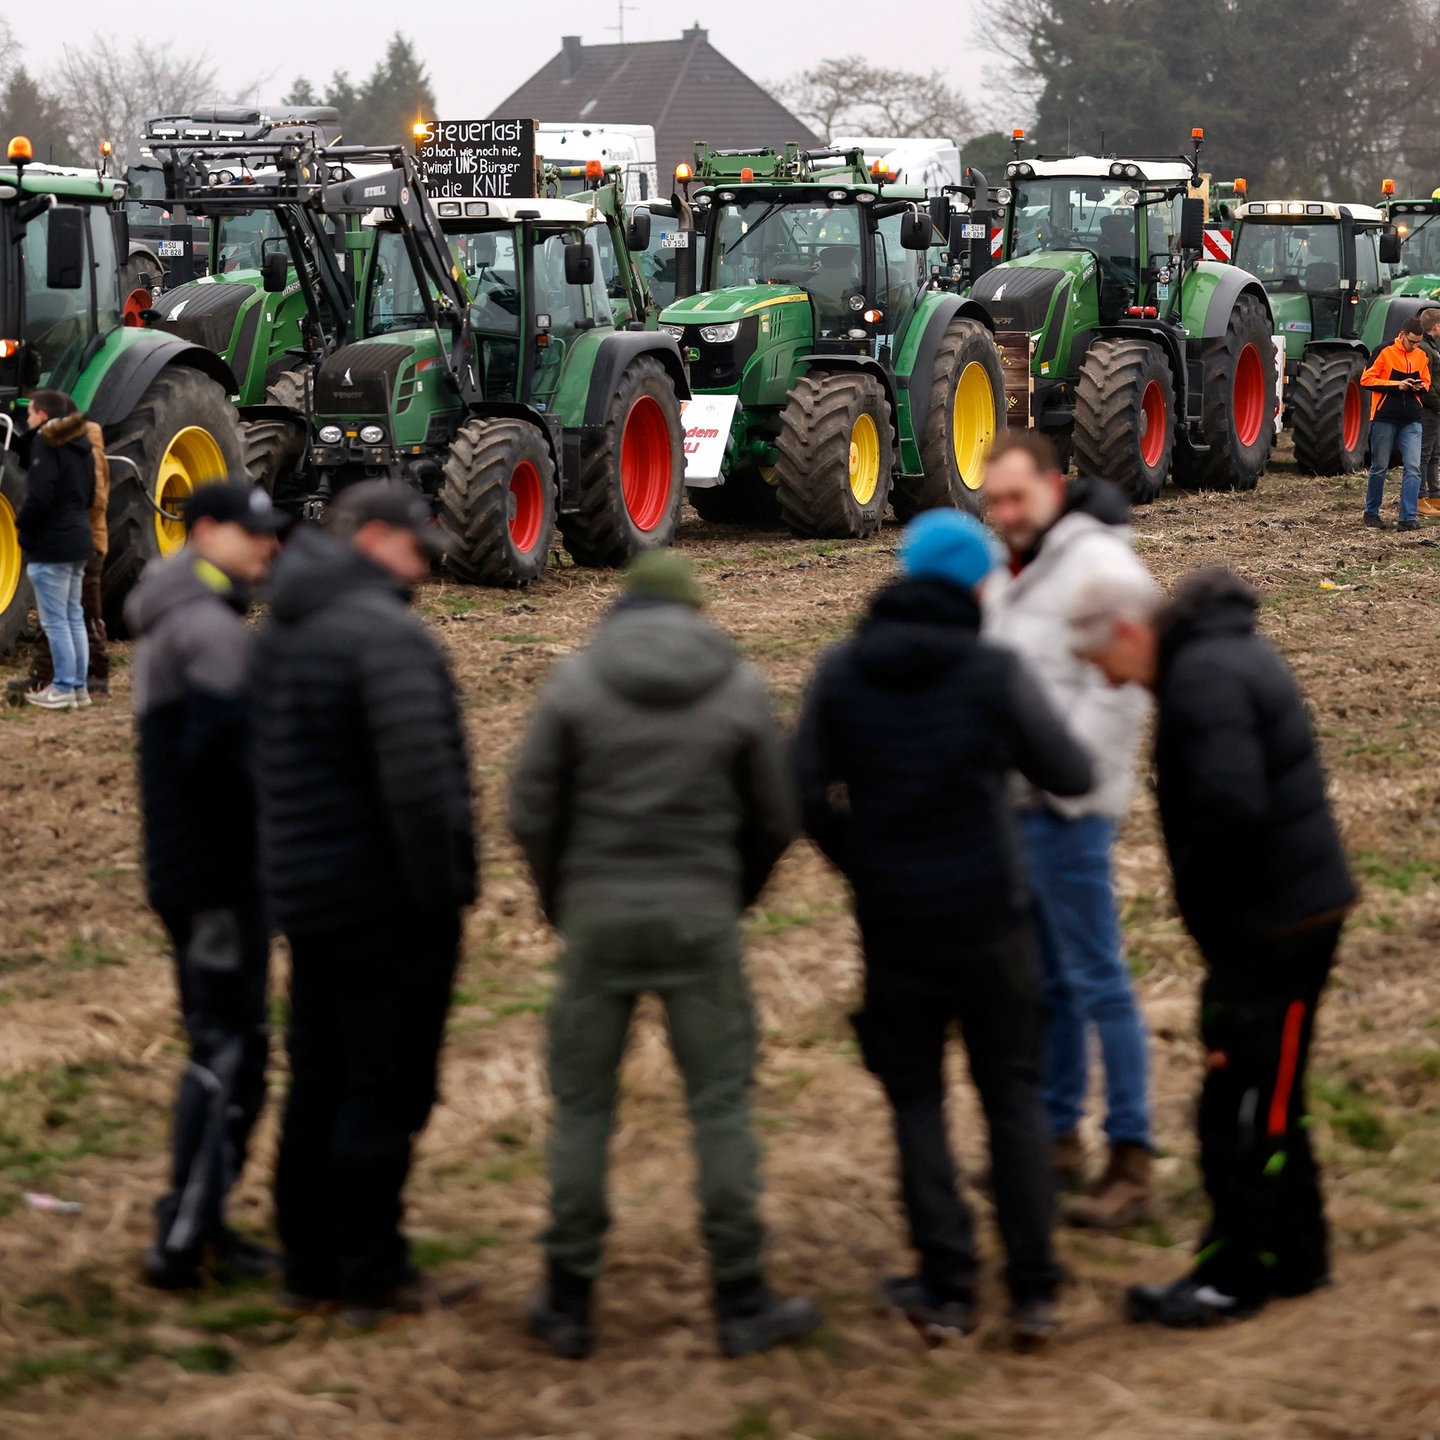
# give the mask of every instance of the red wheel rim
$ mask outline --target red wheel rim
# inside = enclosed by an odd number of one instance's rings
[[[1358,448],[1362,421],[1361,391],[1357,382],[1353,379],[1348,382],[1345,395],[1343,422],[1343,446],[1346,451],[1353,451]]]
[[[1260,353],[1254,345],[1248,343],[1241,351],[1236,367],[1233,391],[1233,413],[1237,437],[1241,445],[1248,446],[1254,443],[1258,437],[1265,419],[1265,377]]]
[[[135,328],[143,328],[144,324],[142,313],[152,307],[153,303],[152,291],[142,287],[134,290],[125,299],[122,311],[122,321],[125,326]]]
[[[532,462],[522,459],[512,474],[509,487],[509,530],[512,542],[521,554],[527,554],[533,550],[540,538],[544,511],[543,487],[538,470]]]
[[[1151,379],[1142,395],[1142,413],[1144,429],[1141,439],[1141,456],[1145,465],[1152,468],[1158,465],[1163,455],[1167,429],[1166,401],[1163,389],[1157,381]]]
[[[642,395],[632,406],[626,418],[621,440],[620,468],[623,499],[631,522],[642,532],[652,531],[661,523],[669,506],[672,482],[670,434],[664,410],[654,398]]]

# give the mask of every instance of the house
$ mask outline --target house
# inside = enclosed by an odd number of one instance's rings
[[[770,145],[779,150],[789,140],[816,147],[823,143],[808,127],[710,44],[707,31],[696,24],[676,40],[585,45],[580,36],[564,36],[561,51],[495,108],[494,118],[521,116],[542,121],[608,124],[649,124],[656,132],[656,158],[661,175],[668,176],[678,162],[691,160],[696,141],[704,141],[718,148]]]

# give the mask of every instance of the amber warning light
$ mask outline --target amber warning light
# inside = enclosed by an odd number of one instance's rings
[[[693,170],[691,166],[682,162],[675,167],[675,177],[678,181],[687,182],[693,178]]]
[[[597,159],[591,159],[586,162],[585,169],[585,179],[590,180],[599,180],[603,178],[604,170],[603,163]]]
[[[12,161],[21,162],[28,162],[33,160],[33,148],[29,139],[24,136],[16,136],[10,140],[7,149],[7,158]]]
[[[1382,181],[1381,190],[1383,194],[1388,196],[1395,194],[1395,182],[1393,178],[1387,178]]]

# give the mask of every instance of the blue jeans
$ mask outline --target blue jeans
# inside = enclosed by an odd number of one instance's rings
[[[1044,1101],[1052,1132],[1056,1137],[1075,1134],[1083,1112],[1088,1083],[1088,1033],[1091,1026],[1098,1033],[1105,1072],[1107,1108],[1104,1130],[1111,1144],[1150,1145],[1147,1038],[1123,954],[1110,865],[1116,822],[1100,815],[1070,819],[1047,810],[1033,810],[1021,815],[1035,901],[1048,1014],[1045,1047]]]
[[[1382,505],[1386,478],[1394,448],[1398,445],[1403,467],[1399,506],[1399,520],[1417,520],[1420,483],[1420,464],[1422,444],[1422,424],[1418,421],[1400,424],[1382,419],[1372,421],[1370,432],[1370,468],[1364,513],[1378,516]]]
[[[50,646],[54,669],[54,685],[57,689],[72,691],[86,689],[89,658],[89,645],[82,604],[82,591],[85,561],[71,562],[28,562],[27,573],[33,588],[40,622]]]

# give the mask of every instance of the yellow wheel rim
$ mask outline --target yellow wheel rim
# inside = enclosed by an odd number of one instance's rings
[[[952,441],[956,466],[963,485],[971,491],[981,487],[986,458],[995,434],[995,394],[990,374],[980,362],[966,363],[955,389],[952,412]]]
[[[15,513],[9,499],[0,494],[0,616],[6,612],[14,601],[20,585],[23,565],[23,559],[19,544]]]
[[[179,516],[184,502],[198,486],[224,479],[226,475],[226,462],[219,444],[209,430],[194,425],[178,431],[169,442],[158,466],[155,491],[155,528],[159,554],[168,556],[181,548],[185,541],[185,527]]]
[[[874,498],[879,484],[880,446],[876,424],[870,414],[860,414],[853,425],[849,449],[849,485],[855,500],[861,505],[866,505]]]

